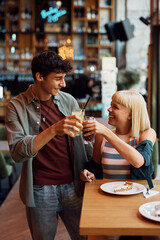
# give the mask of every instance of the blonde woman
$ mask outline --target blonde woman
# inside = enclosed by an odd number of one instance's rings
[[[83,131],[86,136],[91,134],[95,134],[95,141],[93,149],[93,158],[94,162],[101,165],[103,170],[103,177],[110,179],[147,179],[151,189],[152,185],[151,177],[153,173],[153,165],[151,159],[154,144],[156,140],[156,134],[154,130],[150,127],[150,122],[144,98],[138,93],[133,91],[127,90],[116,92],[112,97],[111,105],[108,110],[109,112],[109,118],[108,123],[116,128],[112,130],[108,128],[102,124],[96,121],[85,121],[83,125]],[[95,177],[91,170],[85,169],[81,174],[81,179],[84,181],[91,181]]]

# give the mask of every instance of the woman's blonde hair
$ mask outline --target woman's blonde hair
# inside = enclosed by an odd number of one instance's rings
[[[140,133],[144,131],[145,130],[150,128],[150,122],[146,105],[146,103],[142,95],[134,91],[128,90],[120,90],[122,91],[118,91],[112,96],[112,100],[124,106],[132,112],[132,123],[131,136],[134,137],[139,137]]]

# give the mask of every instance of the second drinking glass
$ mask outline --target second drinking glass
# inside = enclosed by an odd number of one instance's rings
[[[85,133],[87,133],[87,132],[83,132],[83,136],[84,142],[85,144],[92,143],[93,144],[95,140],[95,136],[96,135],[92,134],[88,136],[84,136]],[[87,120],[95,120],[95,118],[90,116],[86,116],[85,119],[85,120],[89,121]]]

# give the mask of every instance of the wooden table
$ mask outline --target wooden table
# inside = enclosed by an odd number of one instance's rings
[[[9,152],[10,150],[9,151],[8,141],[4,140],[1,140],[0,143],[0,151],[3,152]]]
[[[145,199],[142,193],[133,195],[123,196],[105,193],[100,188],[101,184],[111,181],[104,179],[106,180],[96,180],[91,183],[86,183],[85,188],[82,210],[80,224],[80,234],[89,236],[94,235],[110,235],[115,236],[122,235],[137,236],[135,235],[148,236],[160,236],[160,222],[150,221],[152,220],[147,219],[140,214],[138,210],[141,205],[148,202],[156,201],[160,201],[160,193],[154,196]],[[160,180],[154,180],[154,190],[160,191]],[[145,180],[141,181],[133,181],[142,184],[147,187],[147,183]]]

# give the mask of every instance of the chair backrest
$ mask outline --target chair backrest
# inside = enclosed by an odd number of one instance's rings
[[[158,169],[159,159],[159,152],[158,145],[158,141],[157,139],[153,147],[152,160],[154,167],[154,172],[152,176],[152,177],[154,180],[157,176]]]
[[[0,140],[7,140],[7,136],[5,126],[4,125],[0,125]]]
[[[7,164],[5,160],[5,158],[2,152],[0,152],[0,179],[3,179],[9,177],[13,171],[13,167],[12,166]]]

